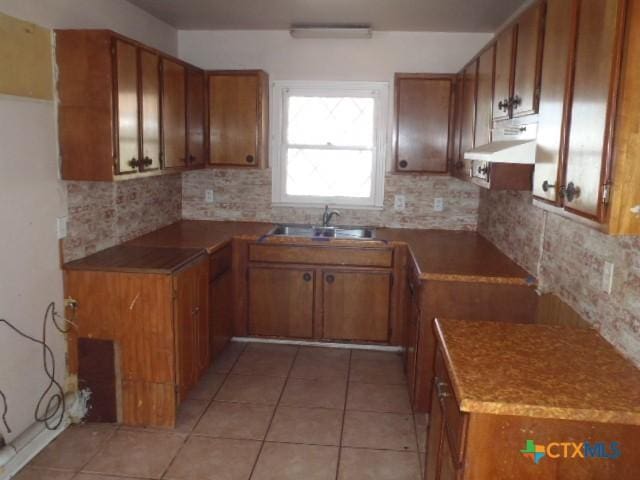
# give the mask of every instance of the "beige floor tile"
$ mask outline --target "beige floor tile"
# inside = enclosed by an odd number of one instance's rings
[[[428,414],[422,413],[415,413],[414,417],[416,433],[418,440],[419,452],[426,452],[427,435],[428,427]]]
[[[299,348],[297,359],[321,360],[325,359],[338,361],[340,360],[348,362],[351,354],[350,350],[337,348],[315,347],[303,347],[305,346]]]
[[[314,353],[314,354],[305,355],[299,354],[296,359],[290,374],[291,378],[319,379],[330,378],[347,379],[349,364],[348,356],[344,357]]]
[[[306,408],[279,406],[277,410],[267,436],[267,441],[321,445],[339,445],[343,416],[343,410],[316,408]]]
[[[37,456],[33,459],[30,465],[39,467],[65,469],[78,471],[90,460],[116,431],[116,426],[101,424],[86,424],[70,427],[59,436]]]
[[[406,415],[391,413],[383,413],[346,411],[342,442],[342,446],[404,451],[416,451],[416,440],[412,415]]]
[[[338,447],[302,445],[298,444],[270,443],[266,442],[258,459],[252,480],[331,480],[335,479],[338,457]]]
[[[407,388],[405,385],[388,385],[355,383],[351,383],[348,390],[347,409],[352,410],[383,412],[405,413],[409,414],[412,413]]]
[[[371,350],[365,350],[353,349],[352,352],[352,360],[357,361],[368,361],[391,362],[395,362],[402,361],[402,357],[401,353],[395,352],[390,352]]]
[[[103,475],[97,474],[81,473],[74,477],[73,476],[73,480],[120,480],[135,479],[140,477],[125,477],[119,476]]]
[[[299,347],[291,345],[275,344],[269,343],[249,342],[247,346],[245,351],[252,353],[270,353],[277,354],[285,356],[294,357],[298,351]]]
[[[13,477],[13,480],[71,480],[74,476],[76,472],[68,471],[54,470],[30,467],[26,467]]]
[[[231,373],[237,375],[247,375],[288,377],[294,357],[290,355],[275,352],[263,351],[245,351],[239,358],[234,367]]]
[[[187,400],[181,403],[178,409],[175,431],[181,433],[190,433],[193,429],[209,404],[208,400],[187,399]]]
[[[187,398],[191,400],[200,400],[209,401],[217,394],[227,375],[214,372],[211,370],[204,375],[202,377],[195,386],[188,394]]]
[[[230,342],[225,349],[213,363],[212,370],[218,373],[226,373],[230,372],[233,366],[242,352],[245,350],[247,344],[238,342]]]
[[[106,474],[136,476],[151,478],[160,478],[173,459],[185,440],[185,436],[172,433],[163,433],[155,431],[138,431],[122,429],[118,431],[106,443],[99,453],[89,463],[82,471]]]
[[[337,409],[344,409],[344,405],[346,393],[346,379],[299,379],[289,378],[281,400],[281,405],[304,407],[317,407]]]
[[[274,406],[268,405],[258,405],[239,403],[231,403],[214,401],[195,428],[195,433],[205,435],[224,438],[241,439],[263,440],[265,436],[273,414]]]
[[[355,382],[377,384],[389,384],[393,385],[406,384],[406,378],[404,374],[402,363],[399,358],[394,356],[387,358],[372,359],[360,358],[351,358],[350,382]],[[380,352],[370,352],[374,354]]]
[[[343,448],[341,453],[338,480],[419,480],[420,476],[418,458],[415,452],[402,452],[361,449]]]
[[[189,439],[172,464],[164,478],[180,480],[248,480],[257,456],[260,450],[261,442],[248,440],[219,439],[195,436]]]
[[[267,405],[274,405],[277,403],[286,379],[281,377],[259,376],[229,375],[216,397],[216,400],[222,401],[248,403]]]

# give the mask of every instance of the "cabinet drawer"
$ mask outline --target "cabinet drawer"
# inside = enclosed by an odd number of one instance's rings
[[[210,255],[210,278],[212,281],[231,268],[232,257],[231,253],[231,245],[229,245]]]
[[[440,350],[438,350],[436,356],[434,386],[442,408],[445,426],[445,433],[447,437],[451,451],[452,457],[458,465],[462,463],[464,452],[464,439],[466,428],[466,415],[460,411],[459,407],[454,394],[452,385],[444,363],[444,359]]]
[[[334,265],[376,267],[391,267],[393,258],[392,249],[387,248],[353,247],[324,247],[302,246],[258,245],[249,245],[249,261],[261,262]]]

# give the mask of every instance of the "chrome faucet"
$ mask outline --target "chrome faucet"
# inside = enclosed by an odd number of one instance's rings
[[[325,204],[325,207],[322,219],[322,226],[324,227],[328,227],[330,222],[334,216],[340,216],[340,212],[336,210],[329,210],[329,206]]]

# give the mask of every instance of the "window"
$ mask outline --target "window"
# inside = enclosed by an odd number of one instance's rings
[[[381,207],[383,199],[384,165],[387,130],[386,126],[388,85],[384,83],[354,83],[276,82],[273,89],[272,104],[272,128],[273,202],[277,204],[339,205],[361,207]]]

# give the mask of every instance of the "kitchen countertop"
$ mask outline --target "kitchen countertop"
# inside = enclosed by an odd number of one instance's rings
[[[64,264],[65,270],[83,270],[106,271],[135,273],[170,274],[195,260],[204,253],[202,249],[182,248],[168,248],[144,247],[125,245],[118,245],[81,259]]]
[[[460,321],[437,319],[436,332],[445,357],[454,392],[462,411],[467,412],[640,425],[640,370],[622,356],[594,330],[552,325]]]

